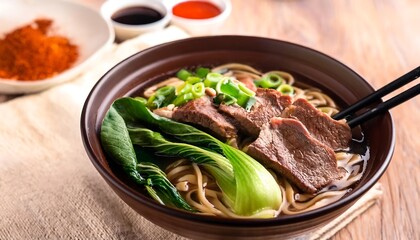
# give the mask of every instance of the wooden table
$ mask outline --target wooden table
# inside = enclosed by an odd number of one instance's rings
[[[419,65],[420,53],[420,1],[416,0],[337,0],[333,1],[321,0],[317,1],[301,0],[232,0],[233,12],[224,27],[220,29],[220,34],[235,34],[260,36],[289,41],[321,51],[337,59],[353,69],[377,88],[382,86]],[[396,147],[392,162],[380,181],[383,185],[384,195],[379,202],[333,237],[335,239],[420,239],[420,206],[418,202],[420,195],[420,128],[418,124],[420,120],[420,98],[418,97],[392,110],[396,131]],[[74,0],[81,1],[98,9],[103,0]],[[0,100],[6,98],[0,96]]]

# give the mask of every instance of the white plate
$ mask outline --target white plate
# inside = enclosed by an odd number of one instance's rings
[[[25,81],[0,79],[0,92],[8,94],[27,93],[38,92],[71,79],[84,70],[89,63],[97,59],[114,40],[114,31],[110,22],[102,17],[99,12],[92,9],[86,6],[71,2],[60,0],[1,0],[0,5],[0,37],[3,38],[6,33],[10,32],[19,27],[30,23],[39,18],[48,18],[53,20],[52,29],[54,35],[61,35],[67,37],[73,43],[79,46],[79,57],[75,64],[69,69],[53,77],[41,80],[31,81]]]

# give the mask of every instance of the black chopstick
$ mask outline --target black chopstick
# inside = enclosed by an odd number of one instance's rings
[[[346,123],[352,128],[378,115],[379,114],[384,112],[420,94],[420,83],[413,87],[390,99],[377,105],[377,106],[369,110],[358,116],[351,119]]]
[[[414,80],[420,76],[420,66],[407,73],[369,95],[340,112],[333,116],[334,119],[337,120],[345,118],[350,115],[354,114],[357,111],[363,108],[368,106],[393,91]]]

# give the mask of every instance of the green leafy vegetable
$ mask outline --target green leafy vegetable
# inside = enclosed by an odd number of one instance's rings
[[[171,142],[163,138],[161,134],[145,128],[131,128],[129,131],[132,142],[144,148],[152,148],[157,154],[166,156],[187,158],[194,162],[203,166],[216,180],[219,186],[222,190],[226,198],[231,204],[236,194],[236,184],[232,166],[228,159],[217,153],[213,152],[191,145],[183,143],[177,143]]]
[[[101,142],[104,149],[112,161],[121,167],[126,176],[139,186],[144,186],[152,198],[161,203],[166,205],[175,207],[189,211],[195,211],[185,201],[173,185],[169,181],[166,177],[166,174],[159,169],[154,163],[138,162],[134,148],[132,143],[124,120],[115,108],[112,105],[105,117],[101,127]],[[144,107],[146,105],[140,100],[134,100],[142,104]]]
[[[130,179],[138,184],[143,184],[145,180],[136,170],[137,160],[136,155],[131,142],[128,131],[125,124],[124,120],[118,113],[115,109],[111,107],[108,112],[105,118],[101,127],[101,142],[103,147],[107,153],[111,156],[115,163],[119,165]]]
[[[141,175],[147,176],[146,181],[145,187],[150,196],[160,203],[168,206],[177,207],[189,211],[195,211],[180,195],[176,188],[172,184],[167,178],[165,173],[158,167],[154,164],[149,162],[140,162],[137,166],[137,170]]]
[[[122,98],[115,101],[114,106],[128,124],[140,123],[158,129],[163,133],[186,143],[207,148],[219,153],[226,157],[230,162],[233,168],[236,184],[235,197],[232,198],[232,210],[237,214],[245,216],[249,216],[264,210],[276,210],[280,207],[282,200],[281,190],[272,175],[260,164],[255,160],[243,152],[228,145],[218,140],[212,136],[189,125],[177,122],[164,118],[152,113],[143,103],[132,98]]]

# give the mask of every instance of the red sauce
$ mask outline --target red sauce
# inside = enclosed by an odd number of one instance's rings
[[[172,10],[174,15],[178,16],[179,17],[191,19],[206,19],[214,17],[220,14],[222,12],[221,11],[218,7],[211,3],[202,1],[186,1],[178,4],[174,6]]]

